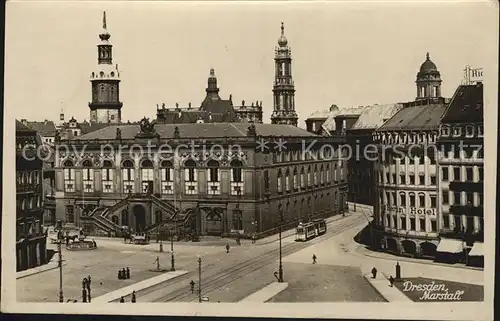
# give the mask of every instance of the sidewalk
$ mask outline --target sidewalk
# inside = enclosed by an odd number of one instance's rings
[[[479,267],[467,266],[463,264],[451,264],[436,262],[430,260],[424,259],[411,258],[411,257],[398,256],[382,252],[371,251],[361,244],[360,243],[356,250],[356,252],[364,256],[369,257],[386,260],[406,262],[417,263],[447,267],[467,270],[484,271],[484,269]]]
[[[53,260],[48,263],[34,268],[22,271],[17,272],[16,275],[16,279],[20,279],[26,277],[44,272],[56,269],[58,268],[58,262],[55,260]],[[63,264],[63,268],[67,263],[63,261],[62,266]]]
[[[167,281],[188,273],[188,271],[175,271],[163,273],[158,276],[151,278],[145,280],[122,288],[111,292],[93,299],[92,298],[92,303],[107,303],[112,302],[118,300],[122,297],[125,297],[129,295],[134,291],[138,292],[138,291],[146,289],[153,286]]]
[[[273,282],[260,290],[248,296],[240,301],[238,302],[240,303],[244,302],[247,303],[251,302],[258,303],[263,303],[267,301],[275,296],[284,290],[288,287],[288,283],[286,282],[281,283],[277,282]]]
[[[391,287],[389,281],[386,276],[381,273],[377,273],[377,278],[373,280],[371,273],[365,274],[364,273],[364,277],[381,296],[388,302],[414,302],[411,300],[398,289],[395,286]]]

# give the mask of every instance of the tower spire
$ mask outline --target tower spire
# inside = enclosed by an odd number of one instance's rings
[[[103,14],[103,29],[107,30],[105,29],[107,29],[106,20],[106,11],[104,11]]]
[[[428,51],[426,54],[426,60],[430,60],[430,56]]]
[[[284,23],[281,21],[281,35],[278,40],[278,45],[275,51],[275,79],[273,88],[274,104],[274,109],[270,119],[273,124],[284,124],[298,126],[298,117],[295,110],[294,94],[295,92],[291,69],[292,69],[292,62],[291,51],[284,33]]]

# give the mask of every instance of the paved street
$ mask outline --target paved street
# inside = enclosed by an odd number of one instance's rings
[[[327,234],[304,243],[294,242],[293,232],[284,232],[283,247],[284,278],[289,287],[268,302],[380,301],[384,300],[362,276],[376,266],[380,273],[393,274],[397,257],[375,252],[378,257],[364,255],[353,238],[367,223],[364,214],[352,213],[346,217],[338,216],[330,220]],[[137,302],[196,302],[198,285],[198,257],[202,257],[202,296],[208,296],[211,302],[237,302],[277,280],[272,273],[278,269],[278,247],[277,236],[253,244],[244,241],[241,246],[236,246],[233,240],[215,240],[205,243],[193,243],[179,242],[174,244],[176,269],[188,271],[185,275],[137,292]],[[149,270],[155,266],[154,259],[158,256],[163,267],[170,268],[170,243],[164,243],[165,253],[158,253],[158,243],[143,246],[124,244],[119,239],[97,239],[99,248],[94,251],[64,252],[64,257],[67,262],[63,273],[65,298],[79,299],[81,294],[81,278],[92,274],[92,295],[95,297],[157,275]],[[483,285],[483,271],[435,265],[422,262],[400,262],[403,277],[420,277]],[[49,301],[56,302],[58,298],[59,273],[56,269],[17,280],[17,300],[26,302]],[[129,266],[133,274],[130,280],[117,280],[117,269]],[[195,293],[191,293],[189,285],[190,280],[196,281]],[[228,242],[231,246],[230,253],[226,255],[224,246]],[[318,264],[312,265],[312,254],[317,256]]]

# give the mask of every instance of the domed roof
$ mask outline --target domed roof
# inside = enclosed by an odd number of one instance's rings
[[[435,63],[430,60],[429,53],[426,54],[426,59],[422,64],[420,68],[420,72],[433,71],[437,71],[437,67],[436,67]]]
[[[282,21],[281,26],[281,35],[279,39],[278,40],[278,44],[281,46],[285,46],[289,43],[288,42],[285,36],[284,35],[284,24]]]

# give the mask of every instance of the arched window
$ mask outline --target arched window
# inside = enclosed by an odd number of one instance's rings
[[[165,194],[173,194],[174,192],[174,167],[171,161],[167,160],[163,160],[161,164],[161,179],[162,193]]]
[[[144,193],[153,193],[154,185],[154,168],[153,163],[151,160],[147,159],[142,161],[141,166],[142,191]]]
[[[220,182],[219,178],[220,174],[219,163],[215,160],[209,160],[207,164],[209,173],[208,178],[208,194],[211,195],[216,195],[220,194]]]
[[[298,172],[297,168],[294,168],[293,175],[293,188],[294,190],[298,190],[299,186],[298,185]]]
[[[86,160],[82,162],[83,172],[83,180],[84,192],[88,193],[92,193],[94,191],[93,180],[94,180],[93,169],[92,170],[93,165],[91,161],[90,160]]]
[[[239,190],[241,195],[243,194],[244,190],[244,183],[242,169],[243,169],[243,165],[241,161],[236,159],[230,162],[231,169],[231,194],[233,195],[237,195]]]
[[[184,179],[185,183],[185,193],[188,194],[197,194],[197,171],[196,164],[192,159],[188,159],[184,164],[185,170],[185,175]]]
[[[416,206],[415,193],[409,193],[409,205],[410,207],[414,207]]]
[[[113,183],[113,177],[114,171],[112,162],[108,160],[104,160],[106,161],[103,161],[102,176],[102,180],[103,190],[104,193],[110,193],[114,192]]]
[[[122,164],[122,171],[123,189],[124,193],[134,193],[135,191],[135,176],[134,163],[130,160],[125,160]]]
[[[419,207],[421,208],[425,208],[425,195],[424,193],[420,193],[418,194],[419,200]]]
[[[330,167],[328,163],[326,166],[326,183],[329,184],[330,182]]]
[[[300,186],[303,190],[305,187],[305,182],[306,184],[305,178],[306,180],[304,167],[301,168],[300,179]]]
[[[282,176],[281,169],[278,169],[277,178],[277,191],[278,193],[282,193],[283,192],[282,187]]]
[[[75,184],[74,165],[72,161],[68,160],[67,160],[63,163],[64,179],[64,186],[65,192],[74,192],[75,190]]]
[[[400,201],[400,205],[401,207],[405,207],[406,205],[406,194],[405,192],[401,192],[399,193]]]
[[[322,164],[320,167],[320,183],[322,186],[325,182],[324,181],[324,169]]]
[[[314,184],[315,186],[318,185],[319,181],[318,180],[318,170],[317,165],[314,165],[314,170],[313,174]]]

